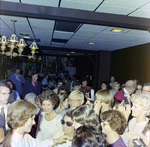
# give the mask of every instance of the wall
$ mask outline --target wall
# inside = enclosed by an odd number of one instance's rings
[[[124,83],[125,82],[129,79],[138,79],[142,84],[148,81],[150,82],[150,44],[144,44],[146,45],[141,45],[124,49],[120,50],[114,51],[111,52],[111,62],[110,75],[114,75],[120,83]]]

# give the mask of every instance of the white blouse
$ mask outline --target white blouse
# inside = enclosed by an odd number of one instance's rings
[[[61,122],[60,122],[62,118],[63,117],[59,114],[51,121],[47,121],[45,118],[45,112],[42,112],[39,117],[38,127],[37,128],[36,139],[41,140],[49,139],[52,138],[57,131],[61,131],[62,129]]]
[[[143,137],[143,136],[142,132],[144,128],[148,122],[149,121],[147,117],[146,116],[146,121],[138,123],[136,123],[136,118],[132,118],[129,122],[129,123],[123,135],[121,135],[122,138],[125,144],[128,145],[128,141],[133,135],[137,134]]]
[[[14,131],[13,132],[13,133],[11,137],[11,147],[52,147],[54,145],[53,140],[49,140],[49,139],[42,141],[40,141],[31,137],[29,134],[26,134],[22,135]]]

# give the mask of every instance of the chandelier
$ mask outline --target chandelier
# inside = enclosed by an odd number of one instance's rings
[[[7,39],[5,35],[3,35],[0,39],[1,48],[2,52],[2,55],[6,55],[11,57],[9,58],[20,56],[18,57],[22,56],[26,56],[27,55],[22,55],[22,53],[24,50],[24,49],[27,45],[23,38],[22,38],[18,41],[17,37],[15,33],[15,22],[17,22],[17,20],[11,20],[13,23],[13,29],[12,34],[10,38],[11,39]],[[29,48],[31,48],[31,53],[33,55],[28,57],[33,58],[34,58],[36,48],[37,49],[39,49],[35,41],[33,42],[32,43]],[[6,47],[9,47],[10,49],[10,50],[5,52]],[[18,49],[18,53],[13,50],[16,48]]]

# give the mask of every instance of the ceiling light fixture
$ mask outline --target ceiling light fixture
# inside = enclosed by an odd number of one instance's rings
[[[71,53],[76,53],[72,51]]]
[[[93,42],[88,42],[88,44],[96,44]]]
[[[22,38],[28,39],[32,38],[29,36],[22,36]]]
[[[7,39],[5,35],[3,35],[0,39],[1,48],[2,52],[2,55],[6,55],[11,57],[9,58],[20,56],[25,56],[27,55],[22,55],[22,53],[24,49],[27,45],[23,38],[22,38],[18,41],[17,37],[15,33],[15,22],[17,22],[17,20],[11,20],[13,23],[13,29],[12,34],[10,38],[11,39]],[[32,56],[31,56],[33,59],[35,52],[35,50],[38,49],[36,42],[34,41],[31,45],[30,47],[32,51],[31,52]],[[6,52],[5,53],[6,46],[6,44],[8,48],[9,46],[10,50]],[[14,52],[14,48],[17,48],[18,46],[18,53]]]
[[[117,33],[124,31],[120,29],[113,29],[110,31],[114,32],[118,32]]]
[[[70,56],[70,54],[65,54],[68,56]]]

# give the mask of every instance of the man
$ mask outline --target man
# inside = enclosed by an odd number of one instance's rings
[[[35,93],[36,96],[40,94],[41,92],[41,84],[38,80],[37,82],[38,76],[38,74],[35,70],[32,74],[32,80],[28,82],[27,82],[24,84],[22,93],[23,99],[27,93],[31,93],[31,92]]]
[[[16,91],[20,94],[18,95],[22,95],[22,83],[23,85],[26,81],[23,75],[20,74],[20,70],[21,69],[17,68],[16,67],[15,74],[11,74],[9,78],[15,85],[16,87]]]
[[[0,81],[0,113],[5,119],[6,121],[7,119],[6,120],[7,116],[7,110],[10,104],[7,104],[8,102],[9,97],[10,93],[10,89],[8,84],[4,81]],[[5,135],[6,135],[6,131],[8,131],[8,126],[6,122],[5,124],[5,129],[4,127],[5,131]]]
[[[115,81],[115,77],[113,76],[111,76],[109,85],[112,87],[112,85]]]
[[[150,95],[150,83],[148,82],[146,82],[143,86],[142,93],[145,93]]]
[[[63,86],[63,82],[61,78],[58,78],[56,81],[56,87],[53,91],[57,94],[58,94],[58,88],[61,86]]]
[[[49,85],[47,79],[48,81],[49,76],[50,75],[46,74],[44,75],[44,79],[43,79],[41,84],[44,85]]]
[[[82,92],[78,90],[75,90],[71,92],[69,96],[69,102],[71,110],[73,110],[77,108],[77,107],[82,105],[84,102],[84,96]]]
[[[114,95],[115,100],[122,101],[124,100],[125,102],[125,104],[131,104],[130,95],[134,93],[135,89],[135,82],[132,80],[128,80],[125,84],[125,88],[124,88],[118,92]]]

